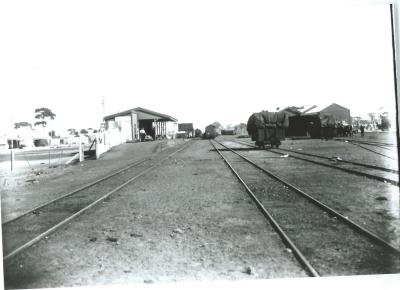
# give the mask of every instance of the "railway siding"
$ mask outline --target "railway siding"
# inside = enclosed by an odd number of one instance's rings
[[[118,283],[183,281],[188,280],[217,280],[304,277],[307,273],[287,248],[237,180],[206,140],[199,140],[154,170],[143,175],[105,200],[24,251],[4,262],[6,288],[33,288],[114,284]],[[374,274],[399,272],[399,261],[392,252],[383,251],[381,247],[370,243],[368,239],[355,236],[353,231],[329,214],[322,212],[295,194],[287,187],[270,179],[258,169],[247,168],[244,160],[234,159],[233,165],[248,179],[251,188],[278,221],[322,275]],[[388,240],[396,247],[400,247],[398,195],[398,187],[298,160],[263,150],[248,150],[250,146],[238,145],[233,137],[218,137],[244,154],[262,167],[277,173],[368,229]],[[108,153],[100,163],[122,167],[135,160],[160,152],[160,141],[141,144],[128,144]],[[284,142],[283,147],[310,152],[338,155],[336,149],[345,150],[347,156],[357,155],[358,161],[371,162],[368,152],[341,142]],[[52,218],[40,212],[29,216],[31,223],[22,226],[35,232]],[[99,171],[87,161],[85,170],[74,173],[91,172],[91,180],[100,178],[94,174],[110,172],[111,166]],[[49,190],[55,184],[43,178],[40,183],[46,194],[37,198],[41,202],[50,196]],[[89,195],[98,194],[96,189],[71,200],[71,209]],[[133,150],[140,146],[150,146],[145,155]],[[71,179],[72,174],[58,177],[56,182]],[[10,207],[6,216],[12,217],[16,207]],[[77,188],[85,178],[78,176]],[[229,156],[229,150],[221,153]]]
[[[118,192],[94,210],[80,216],[77,220],[33,247],[13,260],[7,262],[5,275],[8,285],[15,287],[56,287],[61,280],[62,286],[96,285],[111,283],[141,282],[150,280],[156,282],[190,280],[243,279],[290,277],[303,277],[307,275],[279,239],[217,155],[209,151],[210,147],[208,141],[194,141],[189,150],[185,150],[157,169]],[[50,275],[40,275],[48,269],[53,269]],[[35,281],[29,280],[29,275],[37,275]]]
[[[56,198],[67,192],[85,185],[89,182],[96,180],[111,173],[120,168],[154,155],[175,145],[181,143],[182,140],[175,139],[175,140],[165,140],[154,142],[132,144],[132,143],[121,145],[108,151],[106,155],[97,160],[86,160],[81,164],[42,170],[39,172],[33,172],[27,175],[15,173],[13,176],[7,175],[0,177],[1,186],[2,218],[2,222],[12,219],[34,207]],[[27,180],[35,180],[36,182],[27,182]],[[2,185],[7,184],[7,186]]]
[[[336,219],[317,209],[293,192],[289,193],[287,188],[266,176],[262,178],[258,169],[244,163],[240,163],[235,162],[237,170],[242,174],[243,178],[249,182],[250,187],[277,218],[278,222],[281,221],[282,225],[299,245],[300,249],[304,251],[311,260],[317,263],[316,268],[326,275],[338,275],[346,273],[361,274],[376,273],[381,271],[385,273],[393,271],[395,273],[399,271],[399,259],[393,258],[392,253],[386,251],[373,244],[363,237],[355,235],[353,231],[344,224],[338,223]],[[229,152],[222,153],[229,156],[233,160],[238,157]],[[290,162],[287,159],[281,159],[278,163]],[[252,152],[253,157],[261,152]],[[273,164],[267,164],[271,166],[263,165],[267,167],[273,167]],[[387,262],[394,259],[395,263]],[[366,263],[362,264],[365,259]]]
[[[399,193],[399,187],[389,184],[362,177],[300,160],[288,158],[269,158],[277,155],[267,151],[252,151],[244,155],[257,162],[263,167],[283,177],[290,182],[310,193],[315,198],[327,204],[358,223],[365,226],[400,249]]]

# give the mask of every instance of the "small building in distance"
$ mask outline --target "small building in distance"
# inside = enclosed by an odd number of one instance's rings
[[[240,136],[244,136],[248,135],[247,128],[247,124],[243,123],[241,123],[239,124],[234,126],[235,134]]]
[[[186,136],[192,138],[190,137],[194,137],[194,130],[193,123],[178,123],[178,131],[181,132],[186,132]]]
[[[111,143],[116,144],[126,142],[134,142],[140,140],[139,131],[144,128],[146,135],[150,135],[153,139],[164,138],[174,138],[178,130],[177,125],[177,119],[165,114],[160,113],[139,107],[110,115],[104,117],[105,126],[105,130],[110,132],[110,138],[114,139]]]
[[[221,131],[221,135],[235,135],[235,130],[233,129],[227,128],[229,129],[222,129]]]
[[[336,124],[340,123],[344,125],[351,125],[351,119],[350,110],[346,108],[335,103],[333,103],[327,106],[319,106],[315,105],[311,106],[297,107],[292,106],[281,109],[280,112],[285,111],[289,116],[289,126],[286,131],[286,136],[299,136],[320,137],[321,133],[321,121],[328,116],[330,120]]]

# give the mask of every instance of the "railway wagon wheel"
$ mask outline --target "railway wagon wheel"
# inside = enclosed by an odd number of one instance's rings
[[[269,139],[270,145],[271,143],[271,148],[274,148],[274,145],[277,149],[281,144],[280,140],[275,136],[273,136]]]

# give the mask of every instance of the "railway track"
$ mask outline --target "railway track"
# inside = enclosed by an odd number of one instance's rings
[[[340,138],[336,138],[333,140],[339,141],[346,142],[351,142],[368,145],[379,147],[397,147],[397,145],[392,143],[383,142],[367,140],[368,139],[358,139],[350,138],[352,139]]]
[[[338,163],[342,163],[354,165],[370,169],[392,173],[399,174],[399,171],[397,170],[374,165],[357,162],[346,160],[341,159],[333,157],[328,157],[320,155],[292,150],[288,149],[279,148],[278,150],[293,153],[297,153],[295,154],[310,156],[331,161],[337,161]]]
[[[101,202],[107,202],[107,199],[113,194],[152,170],[174,155],[188,147],[190,143],[187,143],[175,150],[167,150],[161,153],[158,160],[146,159],[136,162],[115,172],[52,200],[38,206],[24,213],[19,216],[4,222],[2,225],[3,241],[3,261],[9,260],[41,240],[47,237],[52,233]]]
[[[250,196],[278,233],[287,247],[292,251],[309,276],[344,275],[354,275],[378,273],[396,273],[400,271],[400,250],[369,230],[351,220],[284,179],[259,165],[243,155],[221,143],[214,141],[220,148],[210,141],[215,149],[243,185]],[[218,149],[229,149],[225,152]]]
[[[382,182],[391,184],[399,187],[399,174],[398,170],[391,169],[362,163],[338,159],[340,158],[327,157],[319,155],[292,150],[279,148],[280,149],[267,149],[267,151],[282,156],[290,152],[290,157],[300,160],[342,171],[352,174],[365,177]],[[239,141],[233,141],[253,148],[258,147],[253,144],[247,142]],[[312,158],[305,158],[301,155],[305,155]],[[334,165],[331,163],[334,162]]]
[[[346,142],[363,149],[373,153],[384,157],[392,160],[396,160],[397,161],[398,159],[392,156],[379,152],[368,147],[366,146],[369,146],[378,149],[383,149],[390,152],[393,156],[398,150],[397,145],[389,143],[373,142],[366,141],[362,140],[350,139],[335,139],[333,140],[339,141]]]

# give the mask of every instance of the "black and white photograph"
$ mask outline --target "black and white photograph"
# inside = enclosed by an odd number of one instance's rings
[[[400,282],[399,118],[400,14],[398,1],[350,1],[172,0],[164,1],[22,0],[0,2],[0,171],[2,263],[0,289],[45,289],[49,288],[126,289],[250,288],[349,289],[398,289]]]

